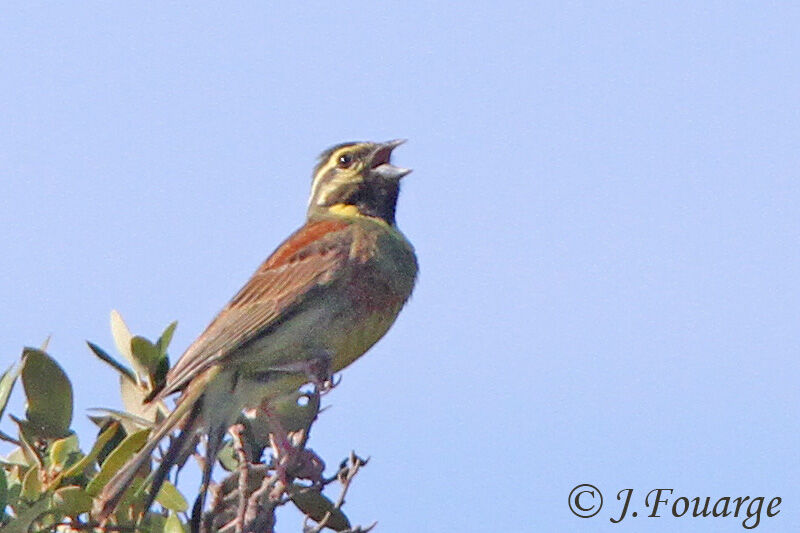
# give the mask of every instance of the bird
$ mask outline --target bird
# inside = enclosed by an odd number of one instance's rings
[[[313,173],[305,223],[277,247],[171,368],[162,384],[145,401],[158,402],[179,393],[175,409],[153,429],[144,447],[112,477],[99,494],[96,516],[104,523],[118,506],[128,486],[162,440],[179,430],[177,437],[172,438],[151,483],[147,510],[186,446],[200,435],[206,435],[206,451],[200,492],[193,509],[193,523],[200,519],[214,463],[225,435],[244,410],[267,405],[297,390],[321,372],[328,376],[350,365],[385,335],[412,294],[419,268],[413,246],[397,227],[395,216],[401,179],[412,171],[390,163],[393,150],[406,141],[399,139],[386,142],[345,142],[325,150],[319,157]]]

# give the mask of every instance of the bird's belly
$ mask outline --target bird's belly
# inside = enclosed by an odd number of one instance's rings
[[[341,309],[333,309],[327,306],[302,310],[262,339],[243,348],[237,355],[246,361],[244,367],[247,374],[260,374],[301,362],[321,357],[331,357],[332,371],[337,372],[350,364],[364,353],[386,333],[397,315],[400,309],[369,310],[351,306]]]
[[[388,330],[396,318],[399,309],[367,313],[356,320],[343,319],[339,325],[339,329],[345,334],[332,336],[329,340],[333,355],[332,370],[337,372],[349,365],[373,346]]]

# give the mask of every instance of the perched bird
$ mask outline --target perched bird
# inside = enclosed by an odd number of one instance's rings
[[[395,212],[401,178],[412,171],[390,164],[391,153],[403,140],[382,143],[353,142],[336,145],[322,153],[314,171],[306,223],[275,250],[169,371],[163,387],[152,394],[149,401],[161,401],[169,395],[180,392],[176,408],[152,433],[143,449],[106,484],[99,497],[100,503],[96,516],[103,522],[112,514],[138,469],[147,462],[158,443],[178,428],[182,432],[172,440],[154,476],[150,492],[150,503],[186,445],[199,434],[207,435],[206,454],[201,491],[193,515],[201,514],[213,465],[226,432],[246,408],[250,409],[294,392],[323,367],[327,375],[339,371],[363,354],[387,332],[412,292],[417,272],[417,261],[411,244],[396,227]]]

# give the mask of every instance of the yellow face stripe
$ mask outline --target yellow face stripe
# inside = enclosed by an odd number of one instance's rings
[[[309,207],[317,199],[320,193],[320,188],[323,177],[331,170],[337,166],[339,157],[345,153],[353,151],[358,151],[369,143],[360,143],[343,147],[333,152],[323,166],[320,166],[314,177],[313,176],[311,191],[309,198]],[[357,161],[352,169],[357,171],[359,166]],[[320,198],[321,202],[316,203],[324,203],[324,198]],[[347,181],[353,181],[350,177]],[[332,184],[336,186],[334,181]]]
[[[310,196],[309,199],[309,206],[317,196],[322,177],[326,175],[328,171],[334,168],[342,150],[335,151],[325,164],[321,166],[313,178]]]

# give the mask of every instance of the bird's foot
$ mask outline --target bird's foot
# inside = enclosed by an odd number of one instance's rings
[[[274,371],[285,372],[302,373],[307,377],[310,383],[314,385],[319,394],[323,395],[329,392],[339,384],[340,380],[334,379],[332,368],[332,353],[328,350],[316,350],[309,359],[280,366],[270,369]]]
[[[329,392],[339,384],[340,379],[335,379],[332,372],[332,359],[329,353],[325,352],[324,354],[306,361],[306,367],[304,371],[306,375],[314,386],[318,395],[323,395]]]

